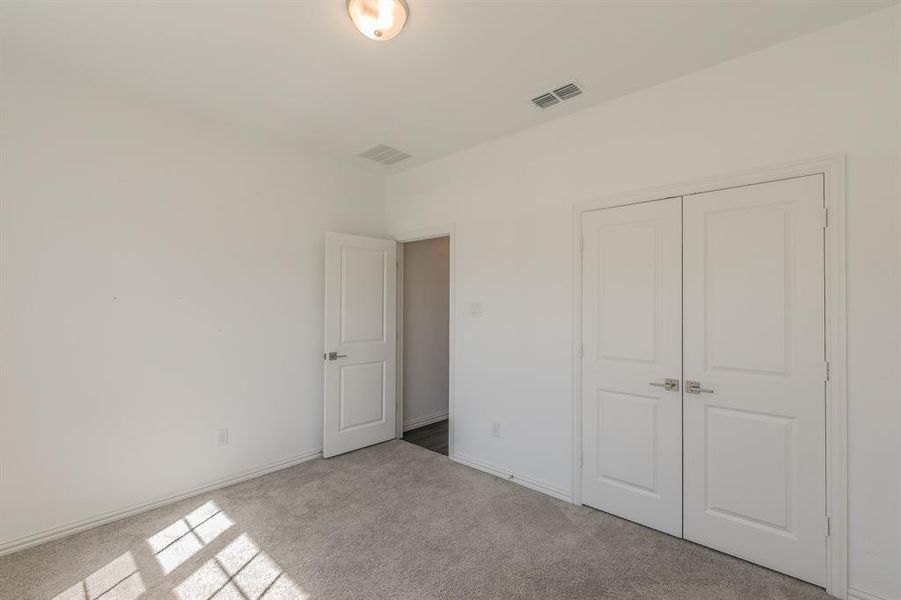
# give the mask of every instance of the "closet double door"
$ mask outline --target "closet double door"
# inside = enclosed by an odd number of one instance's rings
[[[825,451],[824,196],[822,175],[814,175],[594,211],[583,215],[582,497],[585,504],[823,586],[826,562]]]

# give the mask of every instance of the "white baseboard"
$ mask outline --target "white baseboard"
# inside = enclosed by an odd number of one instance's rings
[[[853,588],[849,587],[848,592],[848,600],[888,600],[890,599],[866,592]]]
[[[290,467],[322,456],[322,450],[315,450],[232,476],[213,481],[169,496],[108,512],[44,531],[0,543],[0,556],[13,553],[30,547],[57,539],[154,509],[194,496],[212,491]]]
[[[421,427],[442,421],[448,419],[449,413],[446,411],[431,415],[410,420],[404,423],[403,428],[404,432]]]
[[[544,483],[537,480],[522,476],[518,476],[486,463],[467,457],[458,454],[448,457],[454,461],[477,470],[482,471],[503,479],[567,502],[572,502],[572,498],[571,491]]]

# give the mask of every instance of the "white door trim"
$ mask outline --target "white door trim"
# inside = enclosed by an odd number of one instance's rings
[[[573,266],[572,383],[572,437],[572,502],[581,506],[582,399],[581,395],[582,369],[579,357],[582,340],[582,284],[581,237],[583,213],[594,210],[657,200],[666,198],[823,173],[825,186],[825,203],[828,213],[828,227],[825,233],[826,355],[830,368],[830,378],[826,386],[826,475],[827,481],[826,500],[830,534],[827,538],[826,591],[843,600],[848,597],[847,516],[847,450],[848,446],[846,336],[846,310],[845,155],[833,155],[807,160],[788,163],[625,193],[577,203],[573,209]]]
[[[403,437],[403,269],[403,243],[443,237],[449,237],[449,316],[448,413],[449,424],[448,441],[448,450],[449,458],[454,459],[454,366],[455,298],[455,225],[445,225],[395,234],[389,237],[398,243],[398,268],[397,334],[398,338],[397,349],[397,378],[396,396],[397,414],[396,435],[398,439]]]

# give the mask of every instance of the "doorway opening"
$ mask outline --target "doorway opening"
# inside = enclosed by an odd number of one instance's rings
[[[451,238],[448,234],[405,241],[398,240],[398,376],[397,437],[414,444],[446,456],[450,454],[451,340]]]

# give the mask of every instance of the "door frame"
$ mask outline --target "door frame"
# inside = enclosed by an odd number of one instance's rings
[[[846,228],[845,183],[846,160],[844,153],[694,180],[608,196],[576,203],[573,208],[573,247],[572,400],[572,503],[582,505],[582,368],[580,355],[582,344],[582,215],[591,211],[811,175],[822,174],[824,178],[824,202],[828,216],[828,226],[825,230],[825,326],[826,356],[829,366],[829,378],[825,385],[826,419],[826,509],[829,520],[829,533],[826,539],[826,592],[843,600],[848,597],[848,575],[847,460],[848,438],[846,312]]]
[[[448,426],[448,456],[454,458],[454,373],[455,289],[455,225],[444,225],[435,227],[404,232],[389,237],[398,243],[397,286],[397,316],[396,320],[397,332],[397,346],[396,425],[396,439],[403,438],[403,328],[403,245],[408,242],[445,237],[449,239],[449,274],[448,291],[449,295],[448,314]]]

